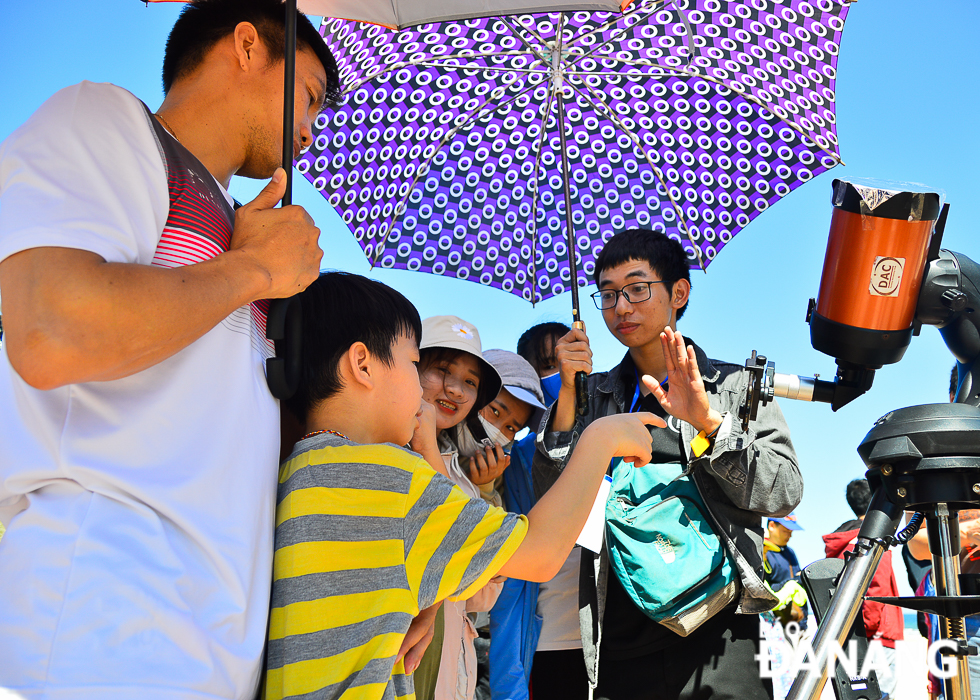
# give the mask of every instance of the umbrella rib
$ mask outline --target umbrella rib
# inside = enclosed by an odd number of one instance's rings
[[[536,296],[535,292],[536,276],[537,226],[538,184],[538,176],[543,146],[547,133],[547,121],[554,95],[554,85],[552,81],[552,89],[549,89],[548,98],[544,106],[544,116],[542,120],[542,134],[538,144],[533,176],[531,182],[533,195],[532,197],[531,225],[533,232],[530,265],[530,274],[525,285],[526,291],[530,282],[530,299],[532,306],[536,306]],[[544,55],[537,49],[514,27],[509,18],[503,17],[503,22],[523,44],[536,54],[541,61],[547,65],[547,61]],[[542,36],[532,29],[520,25],[547,47],[548,43]]]
[[[681,76],[701,78],[709,82],[714,83],[739,94],[747,100],[767,110],[780,121],[807,139],[812,141],[815,146],[835,160],[837,164],[845,165],[840,156],[832,151],[822,146],[808,135],[802,127],[787,119],[780,116],[770,105],[749,92],[735,90],[719,79],[693,70],[677,67],[664,66],[648,62],[614,58],[618,62],[639,67],[656,68],[663,71],[670,71]],[[617,73],[602,73],[575,72],[568,74],[576,77],[585,75],[614,76],[629,77],[631,74]]]
[[[396,206],[389,225],[381,242],[376,248],[371,265],[372,269],[377,263],[387,244],[388,237],[398,219],[407,209],[405,202],[417,185],[421,176],[422,170],[427,168],[444,145],[464,127],[479,118],[485,111],[486,106],[490,103],[494,91],[491,91],[490,96],[481,106],[469,114],[469,118],[462,122],[446,133],[432,153],[418,168],[409,188]],[[496,105],[491,112],[515,102],[518,98],[536,88],[536,85],[532,85],[516,94],[506,102]]]
[[[574,45],[583,41],[589,37],[606,30],[622,19],[645,11],[636,4],[632,4],[618,16],[616,16],[590,31],[578,35],[574,37],[569,41],[568,46]],[[652,11],[657,8],[654,7],[647,11]],[[673,0],[664,0],[664,5],[667,2]]]
[[[629,77],[637,74],[644,75],[641,73],[628,73],[613,71],[570,71],[565,74],[571,77],[593,76],[604,77]]]
[[[533,228],[530,264],[531,272],[528,279],[532,306],[536,304],[536,261],[537,239],[537,218],[540,164],[548,129],[547,124],[554,98],[555,91],[553,81],[548,92],[548,98],[544,106],[542,121],[542,130],[535,159],[533,178],[530,183],[532,187],[532,200],[531,223]]]
[[[517,68],[494,66],[463,65],[441,64],[431,63],[424,61],[420,61],[412,65],[450,69],[453,70],[469,70],[507,72],[536,73],[547,73],[546,69]]]
[[[687,16],[682,9],[678,9],[678,13],[681,17],[686,29],[685,34],[685,43],[688,50],[687,63],[689,66],[692,62],[694,57],[694,50],[692,47],[692,39],[694,35],[693,29]]]
[[[538,54],[544,61],[544,56],[539,49],[532,46],[511,22],[509,17],[500,17],[503,22],[512,32],[515,36],[531,50]],[[536,31],[532,28],[521,25],[519,26],[535,37],[544,46],[541,48],[548,47],[548,42]]]
[[[629,10],[625,11],[619,16],[612,19],[592,31],[582,35],[571,42],[569,45],[579,43],[589,37],[604,31],[618,22],[632,15],[645,12],[649,14],[654,11],[673,3],[675,0],[664,0],[659,7],[653,6],[648,9],[644,9],[631,5]],[[594,47],[588,52],[579,55],[569,64],[572,65],[584,59],[593,55],[596,51],[613,42],[618,40],[618,37],[610,37],[610,38]]]
[[[670,189],[659,170],[650,159],[646,149],[640,141],[639,137],[626,127],[614,112],[598,94],[587,84],[585,85],[592,97],[584,93],[574,85],[570,85],[573,89],[600,111],[605,111],[606,117],[628,136],[641,151],[648,164],[663,187],[670,202],[678,218],[681,227],[694,248],[700,269],[704,271],[705,267],[700,247],[693,240],[682,211],[670,193]]]

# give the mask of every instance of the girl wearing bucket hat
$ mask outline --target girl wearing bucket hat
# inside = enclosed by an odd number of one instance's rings
[[[456,316],[434,316],[424,320],[422,340],[420,347],[419,375],[423,390],[423,399],[435,407],[437,437],[448,473],[457,470],[464,478],[468,473],[468,464],[460,464],[460,439],[464,422],[478,439],[486,436],[478,417],[479,411],[495,399],[503,383],[496,369],[483,358],[479,332],[473,325]],[[504,457],[501,451],[492,457]],[[450,479],[457,480],[449,473]]]
[[[502,386],[500,375],[483,357],[479,333],[475,326],[456,316],[435,316],[423,320],[418,366],[424,401],[434,406],[436,436],[446,475],[472,498],[481,498],[480,489],[469,478],[470,468],[476,461],[459,450],[469,434],[485,437],[485,431],[478,419],[479,411],[496,398]],[[437,617],[435,635],[415,675],[416,695],[420,700],[433,697],[437,700],[457,698],[457,687],[466,689],[466,698],[474,698],[476,677],[476,657],[473,642],[477,633],[467,613],[489,610],[499,594],[503,581],[492,581],[467,601],[445,601],[441,622]],[[488,466],[497,469],[506,466],[507,456],[499,447],[485,450],[482,456]]]

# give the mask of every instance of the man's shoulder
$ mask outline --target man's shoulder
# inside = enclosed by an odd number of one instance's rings
[[[117,99],[129,101],[141,101],[130,91],[113,83],[99,82],[85,80],[62,89],[57,94],[64,92],[81,96],[106,99]]]
[[[81,116],[92,113],[103,113],[111,121],[132,112],[144,111],[142,102],[130,91],[110,83],[99,83],[83,81],[62,89],[52,95],[38,111],[40,115],[50,108],[61,113],[63,117],[77,114]],[[88,126],[97,127],[97,122]]]
[[[120,146],[119,140],[133,147],[147,139],[152,139],[151,117],[141,101],[131,92],[113,84],[84,81],[61,89],[50,97],[19,127],[4,142],[4,149],[30,146],[40,134],[46,140],[56,139],[67,158],[71,154],[70,141],[84,143],[83,150],[88,149],[96,152],[111,151]]]

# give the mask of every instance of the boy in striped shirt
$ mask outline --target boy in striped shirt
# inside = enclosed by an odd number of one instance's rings
[[[411,622],[421,611],[447,599],[466,599],[498,575],[537,581],[550,580],[564,562],[585,522],[610,459],[618,455],[644,465],[651,457],[650,426],[666,427],[663,421],[649,413],[623,414],[599,420],[584,431],[569,465],[556,483],[527,516],[519,516],[470,498],[433,468],[423,456],[401,446],[411,443],[430,459],[441,459],[435,443],[435,413],[423,400],[417,369],[421,324],[418,312],[404,296],[380,283],[347,273],[325,273],[303,293],[303,382],[289,405],[309,430],[279,471],[272,599],[264,693],[267,699],[296,697],[394,700],[414,697],[411,670],[406,671],[401,650]]]

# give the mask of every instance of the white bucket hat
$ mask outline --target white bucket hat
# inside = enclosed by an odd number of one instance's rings
[[[444,315],[426,318],[422,322],[422,339],[418,349],[439,348],[446,348],[463,351],[473,356],[479,361],[481,368],[481,381],[486,390],[487,403],[493,400],[499,392],[502,385],[501,377],[495,368],[483,358],[479,333],[475,326],[456,316]],[[474,410],[481,410],[486,404],[474,406]]]

